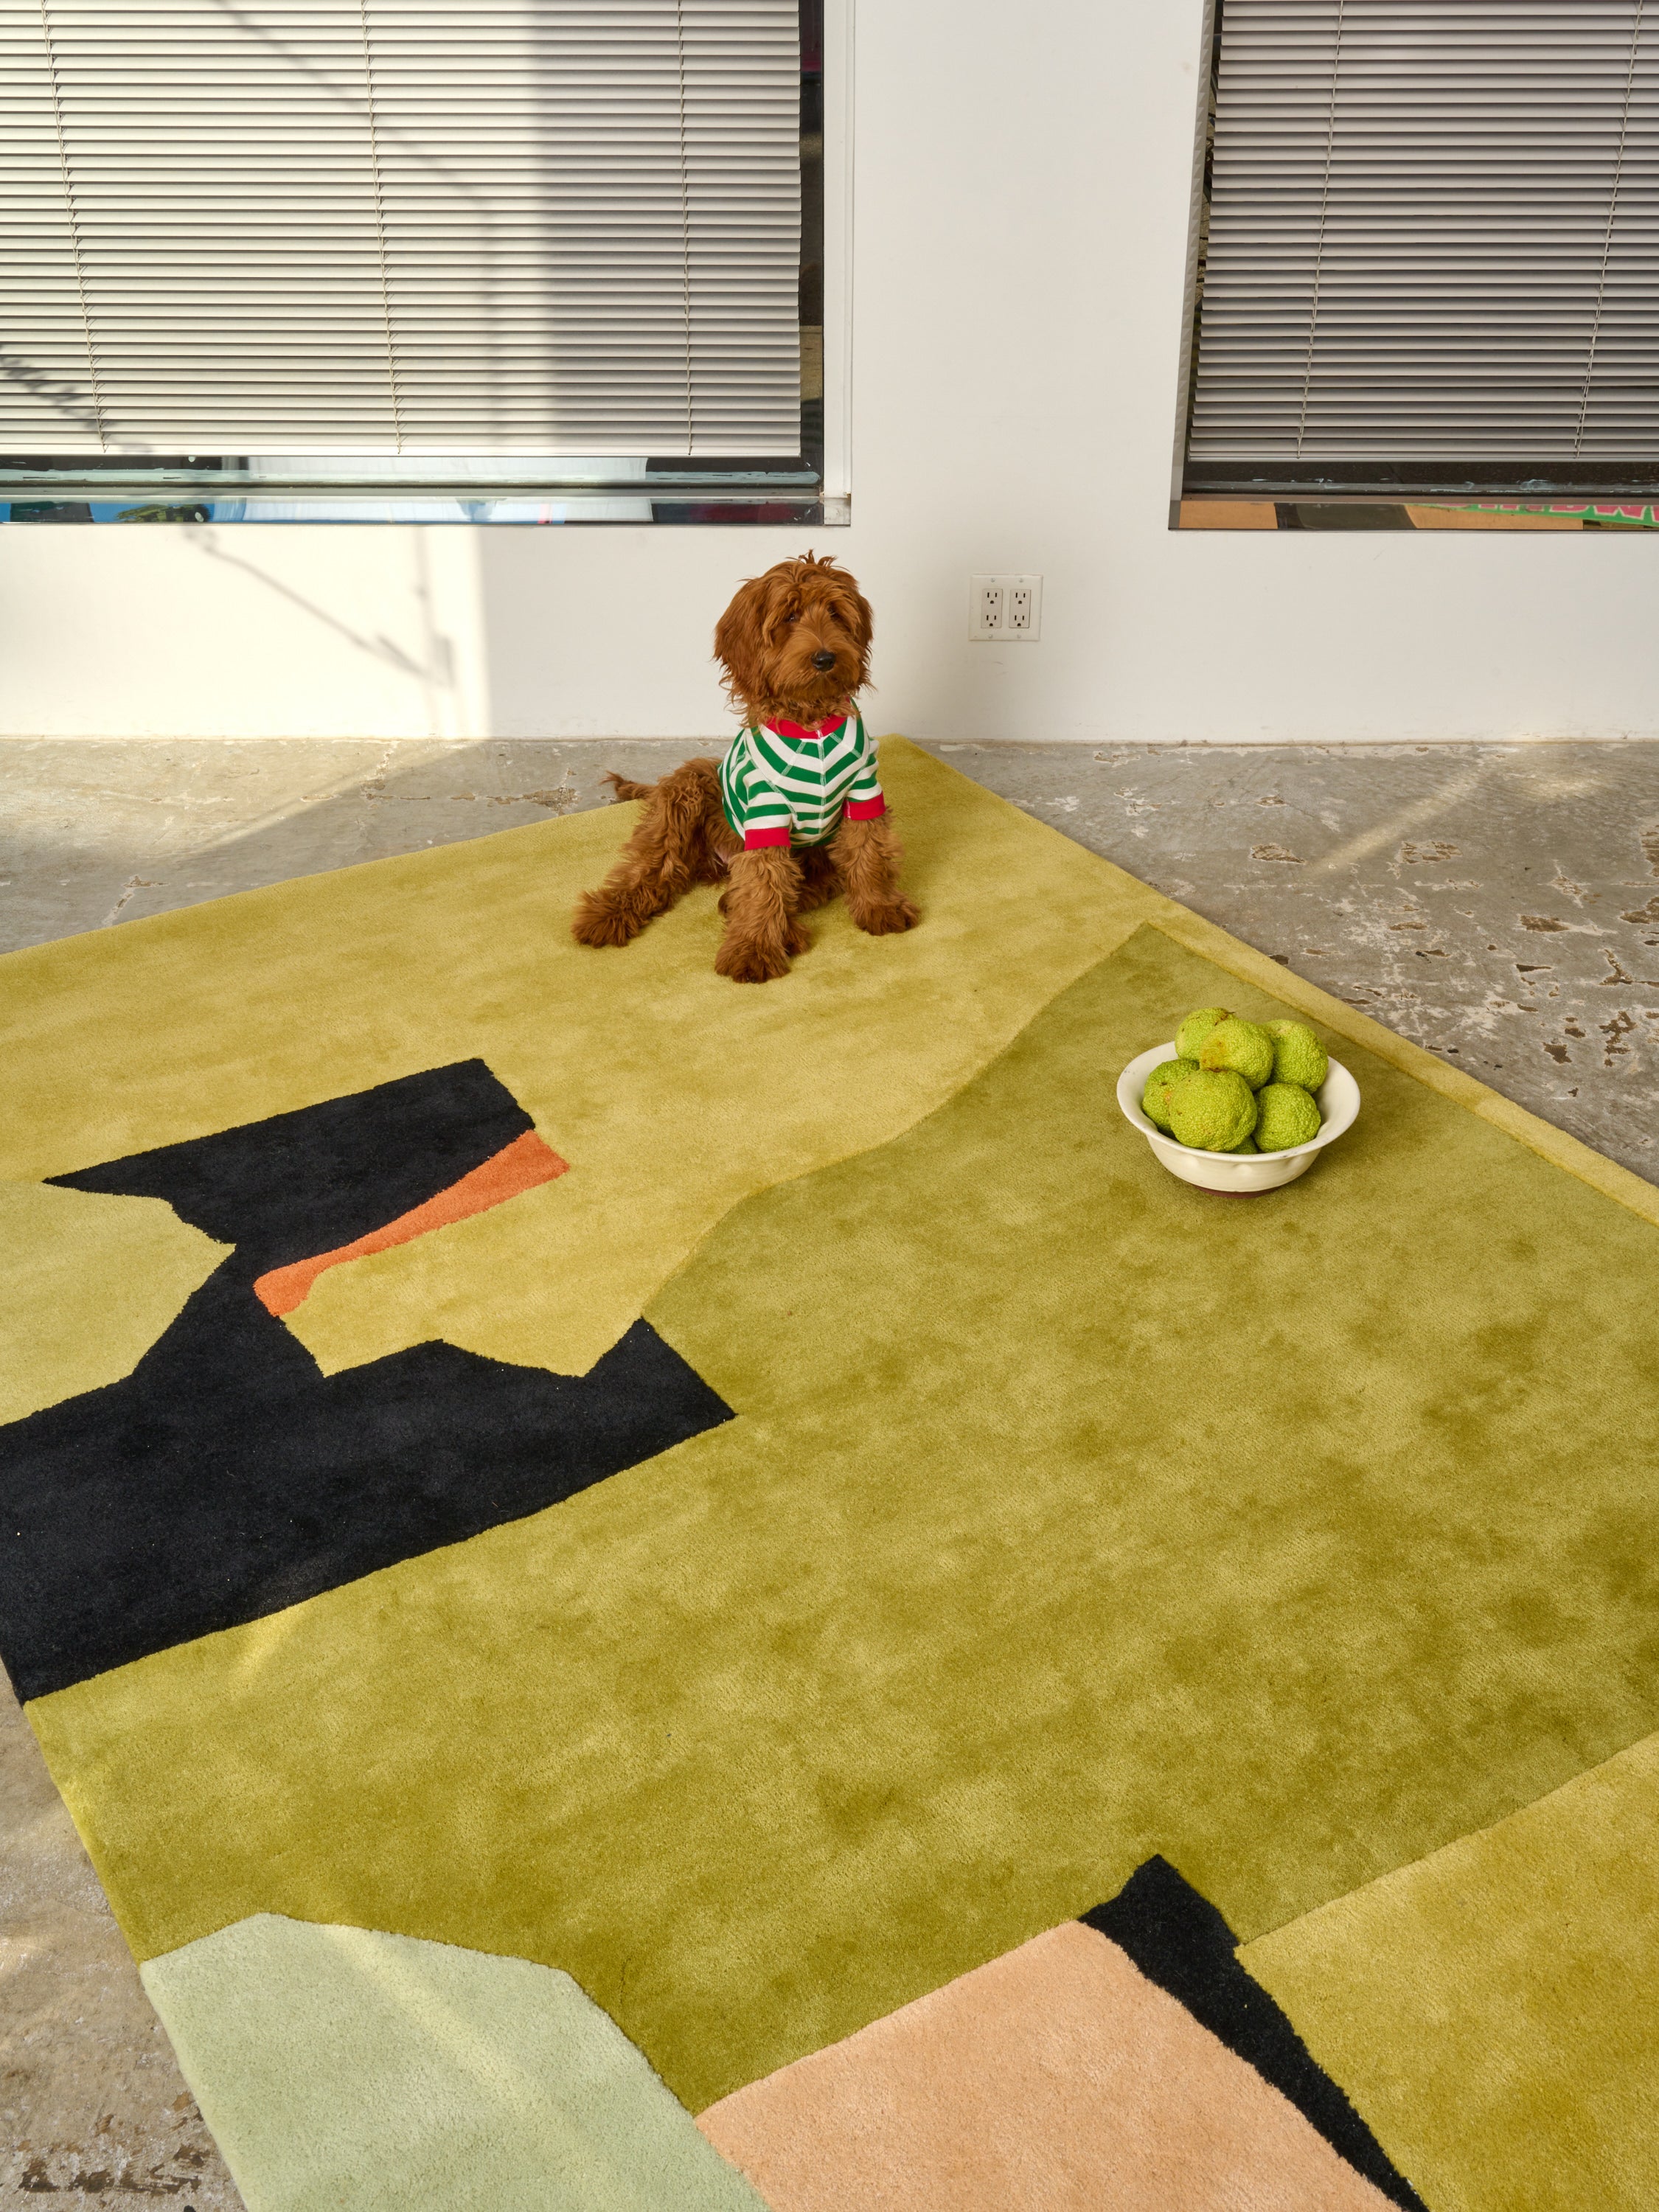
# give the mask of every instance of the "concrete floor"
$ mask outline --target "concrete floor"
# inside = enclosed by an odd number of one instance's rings
[[[169,2043],[143,1992],[131,1956],[10,1690],[0,1687],[0,2194],[85,2193],[119,2205],[161,2198],[194,2212],[235,2212],[242,2203],[178,2070]]]
[[[938,747],[956,767],[1652,1181],[1659,1169],[1659,743],[1360,747]],[[648,776],[693,749],[679,742],[40,742],[0,744],[0,950],[12,949],[310,872],[459,839],[602,803],[605,766]],[[161,2196],[196,2212],[229,2212],[240,2203],[188,2094],[22,1716],[7,1696],[0,1711],[0,2037],[4,2087],[0,2192],[100,2194],[115,2204]]]

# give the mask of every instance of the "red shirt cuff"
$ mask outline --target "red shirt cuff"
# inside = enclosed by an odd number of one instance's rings
[[[844,810],[847,819],[855,821],[864,821],[878,817],[885,812],[884,797],[878,793],[869,800],[848,801]]]
[[[787,826],[750,828],[744,833],[744,849],[751,850],[788,846],[791,841],[791,834]]]

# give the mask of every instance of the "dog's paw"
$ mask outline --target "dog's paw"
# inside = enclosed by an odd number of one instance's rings
[[[867,933],[878,935],[903,933],[916,926],[921,918],[919,910],[912,902],[900,895],[889,902],[876,905],[861,907],[854,911],[854,919],[857,927]]]
[[[792,918],[787,925],[785,938],[785,949],[793,959],[810,949],[812,942],[811,935],[799,921]]]
[[[617,908],[589,893],[579,902],[572,919],[572,933],[579,943],[593,947],[613,947],[629,945],[643,926],[640,918],[629,912]]]
[[[737,982],[763,982],[781,977],[788,973],[791,963],[787,951],[780,946],[745,940],[734,945],[728,940],[721,945],[714,963],[718,973]]]

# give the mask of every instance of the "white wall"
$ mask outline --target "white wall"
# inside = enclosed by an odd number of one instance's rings
[[[1335,739],[1659,732],[1653,608],[1659,534],[1170,533],[1167,519],[1199,39],[1199,0],[865,0],[858,21],[854,526],[822,531],[708,528],[12,527],[0,532],[0,728],[11,734],[711,735],[726,727],[707,650],[712,623],[736,579],[811,541],[851,563],[878,611],[876,723],[929,738]],[[994,648],[967,643],[967,575],[975,570],[1039,571],[1047,580],[1042,642]]]

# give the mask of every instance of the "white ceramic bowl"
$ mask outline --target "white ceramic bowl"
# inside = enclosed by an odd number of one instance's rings
[[[1220,1153],[1184,1146],[1156,1127],[1142,1111],[1140,1102],[1147,1078],[1158,1065],[1177,1055],[1173,1040],[1139,1054],[1123,1070],[1117,1085],[1117,1099],[1127,1119],[1146,1136],[1160,1163],[1173,1174],[1198,1187],[1231,1194],[1254,1194],[1284,1185],[1307,1171],[1319,1151],[1345,1133],[1360,1110],[1360,1093],[1352,1075],[1334,1058],[1329,1060],[1327,1078],[1316,1095],[1322,1119],[1318,1135],[1304,1145],[1273,1152],[1254,1154]]]

